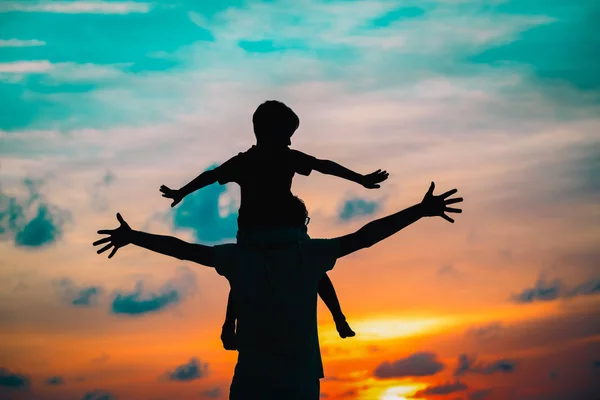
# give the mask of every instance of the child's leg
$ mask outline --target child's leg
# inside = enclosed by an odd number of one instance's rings
[[[325,274],[318,284],[318,291],[319,295],[330,311],[334,319],[339,335],[343,338],[356,336],[355,334],[347,323],[344,315],[341,310],[341,307],[332,283],[327,274]]]
[[[225,321],[222,328],[221,338],[223,345],[226,350],[237,350],[235,339],[235,330],[236,316],[233,304],[231,290],[230,290],[228,298],[227,308]]]

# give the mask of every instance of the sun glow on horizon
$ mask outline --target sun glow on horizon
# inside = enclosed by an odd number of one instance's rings
[[[378,339],[388,339],[409,337],[434,332],[454,323],[455,321],[449,318],[429,318],[427,319],[377,319],[360,321],[353,323],[353,327],[357,334],[357,338],[365,340]]]

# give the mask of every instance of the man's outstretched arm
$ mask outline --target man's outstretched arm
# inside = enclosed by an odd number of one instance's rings
[[[454,220],[446,215],[445,212],[462,213],[461,209],[447,207],[451,204],[462,202],[463,198],[457,198],[449,199],[447,198],[457,192],[456,188],[441,195],[434,196],[433,191],[435,187],[433,181],[430,187],[422,202],[399,212],[371,222],[364,226],[356,232],[340,238],[340,258],[361,249],[369,247],[391,236],[406,227],[417,221],[423,217],[440,216],[453,224]]]
[[[158,235],[132,230],[119,213],[117,218],[121,225],[116,229],[110,230],[101,230],[97,233],[110,235],[93,243],[96,246],[107,243],[108,244],[96,252],[100,254],[112,248],[112,250],[108,257],[112,258],[119,248],[132,244],[162,254],[183,260],[193,261],[206,266],[213,266],[214,259],[213,247],[196,244],[191,244],[174,237]]]

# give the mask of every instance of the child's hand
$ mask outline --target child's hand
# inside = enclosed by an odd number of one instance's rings
[[[106,243],[108,244],[96,252],[99,254],[108,250],[112,247],[113,249],[107,258],[112,258],[119,248],[123,247],[131,243],[132,230],[119,213],[117,213],[117,218],[120,224],[118,228],[111,230],[99,230],[97,234],[105,234],[109,236],[94,242],[93,245],[96,246]]]
[[[421,206],[423,211],[423,215],[427,217],[434,216],[439,216],[451,223],[454,223],[454,220],[445,214],[446,212],[455,213],[462,213],[462,209],[448,207],[448,205],[461,202],[464,200],[460,197],[458,198],[446,199],[450,196],[456,193],[458,189],[453,189],[440,195],[433,195],[433,191],[435,187],[434,181],[432,182],[428,191],[421,202]]]
[[[369,189],[380,188],[379,184],[387,179],[389,175],[386,171],[378,170],[362,177],[361,183],[364,187]]]
[[[173,207],[178,204],[182,200],[184,196],[181,194],[179,190],[175,190],[171,189],[164,185],[163,184],[160,188],[160,192],[164,193],[163,194],[162,197],[173,199],[173,204],[172,202],[171,207]]]

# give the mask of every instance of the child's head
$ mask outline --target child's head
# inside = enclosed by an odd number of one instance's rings
[[[258,144],[275,145],[281,145],[288,146],[292,143],[290,139],[299,126],[299,117],[287,106],[281,102],[273,100],[269,100],[259,105],[253,115],[252,121],[254,126],[254,131]]]

